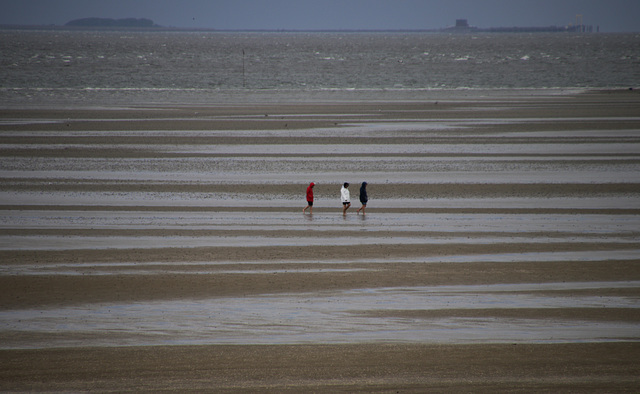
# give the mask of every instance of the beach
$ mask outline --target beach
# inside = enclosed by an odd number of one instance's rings
[[[155,391],[166,390],[280,392],[568,391],[632,392],[640,383],[640,94],[631,90],[567,92],[525,90],[517,92],[436,92],[406,99],[357,100],[355,93],[322,94],[312,100],[252,99],[201,104],[73,105],[6,105],[0,112],[0,391]],[[339,192],[343,182],[350,182],[352,206],[343,218]],[[357,214],[359,186],[366,180],[370,201],[365,215]],[[313,215],[302,213],[308,182],[316,182]]]

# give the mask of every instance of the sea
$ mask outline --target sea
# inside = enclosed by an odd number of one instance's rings
[[[640,34],[515,33],[452,34],[417,32],[285,32],[121,31],[1,30],[0,38],[0,104],[26,104],[36,102],[95,102],[143,101],[162,102],[183,101],[196,103],[234,95],[285,96],[295,91],[300,97],[321,92],[349,92],[363,99],[379,97],[380,92],[408,97],[412,94],[452,90],[563,89],[619,89],[640,88]]]

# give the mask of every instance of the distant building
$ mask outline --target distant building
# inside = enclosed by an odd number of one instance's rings
[[[477,28],[469,25],[468,20],[466,19],[456,19],[455,24],[456,25],[443,29],[439,30],[442,31],[456,33],[466,33],[471,32],[477,30]]]
[[[469,25],[467,19],[458,19],[457,18],[455,27],[459,29],[462,28],[469,28]]]

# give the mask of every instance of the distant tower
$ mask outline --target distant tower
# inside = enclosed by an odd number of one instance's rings
[[[577,14],[576,17],[576,27],[578,32],[584,32],[583,19],[583,15],[581,14]]]

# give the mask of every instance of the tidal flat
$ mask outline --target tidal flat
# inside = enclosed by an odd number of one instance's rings
[[[512,390],[633,390],[640,382],[640,96],[636,91],[475,96],[467,92],[434,100],[255,103],[185,105],[4,107],[0,115],[0,390],[40,390],[203,389],[267,391]],[[343,182],[350,182],[352,206],[344,217],[338,193]],[[308,182],[316,182],[313,214],[302,214]],[[359,186],[368,181],[367,215],[357,215]]]

